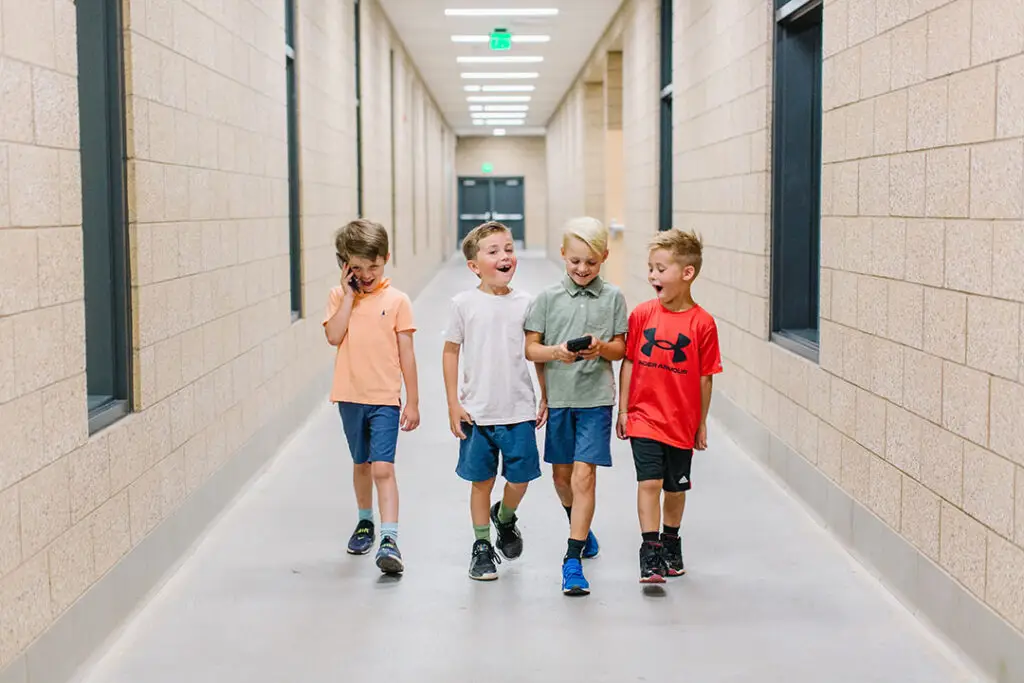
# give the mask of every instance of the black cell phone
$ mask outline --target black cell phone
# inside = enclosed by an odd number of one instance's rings
[[[349,286],[354,292],[360,290],[358,278],[354,273],[350,278],[348,282]],[[340,254],[337,254],[337,259],[339,266],[343,268],[348,262],[342,258]]]
[[[566,346],[570,352],[577,353],[587,348],[591,345],[592,338],[590,334],[567,341]]]

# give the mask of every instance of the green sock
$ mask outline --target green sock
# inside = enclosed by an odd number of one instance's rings
[[[474,525],[474,532],[476,540],[485,540],[490,541],[490,523],[485,525],[479,526]]]
[[[505,502],[501,502],[498,513],[497,517],[500,522],[505,523],[512,521],[515,515],[515,509],[506,507],[504,503]]]

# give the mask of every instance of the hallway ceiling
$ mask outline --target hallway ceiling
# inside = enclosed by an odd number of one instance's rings
[[[448,122],[460,136],[492,135],[495,128],[505,129],[507,135],[542,135],[546,123],[567,90],[574,81],[623,0],[379,0]],[[446,10],[464,10],[478,11],[490,9],[558,9],[554,16],[446,16]],[[492,52],[488,42],[454,42],[452,36],[487,36],[496,28],[506,28],[513,36],[512,49]],[[475,125],[470,106],[492,120],[509,112],[523,124]],[[459,63],[459,58],[540,57],[541,62],[509,63]],[[537,78],[464,78],[463,74],[500,73],[537,73]],[[483,89],[534,86],[534,91],[467,91],[465,86],[479,86]],[[530,97],[529,101],[469,101],[466,97]],[[549,42],[520,42],[515,36],[550,36]]]

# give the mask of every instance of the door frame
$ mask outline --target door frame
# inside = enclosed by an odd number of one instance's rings
[[[510,175],[493,176],[467,175],[459,175],[456,180],[457,188],[457,218],[456,233],[460,235],[462,218],[463,184],[464,180],[472,180],[478,182],[486,180],[489,184],[489,204],[493,208],[495,200],[494,181],[502,182],[515,179],[523,189],[523,216],[521,220],[523,233],[522,240],[525,249],[526,243],[526,218],[525,207],[526,201],[524,176]],[[477,219],[481,222],[492,220],[502,221],[506,216],[488,211]]]

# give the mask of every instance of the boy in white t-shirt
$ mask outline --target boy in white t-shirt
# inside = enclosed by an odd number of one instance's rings
[[[495,562],[501,563],[490,542],[490,524],[492,520],[497,530],[496,547],[510,561],[520,556],[523,545],[515,514],[531,480],[541,477],[536,432],[548,418],[542,365],[535,366],[541,392],[539,410],[525,350],[524,322],[532,298],[509,287],[517,265],[513,239],[506,225],[493,221],[474,227],[461,244],[469,268],[481,279],[478,287],[453,297],[443,357],[443,367],[451,430],[460,441],[457,475],[472,483],[471,512],[475,536],[469,575],[474,580],[493,580],[498,577]],[[491,506],[491,496],[498,470],[499,452],[502,458],[502,474],[506,481],[502,501]],[[463,358],[460,378],[460,354]]]

